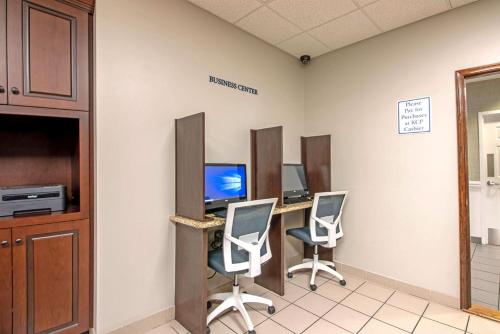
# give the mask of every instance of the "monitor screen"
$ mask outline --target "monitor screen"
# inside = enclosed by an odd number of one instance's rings
[[[246,166],[243,164],[207,164],[205,167],[205,203],[231,199],[246,199],[247,195],[246,182]]]
[[[283,189],[285,196],[289,196],[294,194],[299,195],[307,195],[308,190],[305,173],[304,165],[298,164],[285,164],[283,170]]]

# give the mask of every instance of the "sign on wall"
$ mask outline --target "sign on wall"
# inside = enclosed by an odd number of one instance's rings
[[[429,133],[431,130],[431,97],[424,97],[415,99],[402,101],[398,101],[398,134],[404,134],[421,133],[425,132]]]
[[[258,95],[258,90],[254,88],[246,86],[247,85],[240,84],[230,81],[215,77],[210,75],[209,78],[209,82],[237,90],[241,91],[242,92],[251,94]]]

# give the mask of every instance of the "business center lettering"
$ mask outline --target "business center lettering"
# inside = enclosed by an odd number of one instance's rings
[[[209,82],[230,88],[239,90],[240,91],[251,94],[258,95],[258,90],[241,84],[240,84],[226,80],[212,76],[209,76]]]

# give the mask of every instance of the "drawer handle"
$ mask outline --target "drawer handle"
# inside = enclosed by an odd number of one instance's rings
[[[0,86],[0,94],[6,93],[5,92],[5,88],[2,86]]]
[[[19,95],[20,92],[18,88],[16,87],[12,87],[11,90],[12,94],[17,95]]]
[[[0,244],[2,248],[5,248],[9,247],[9,242],[6,240],[2,240]]]
[[[15,243],[17,246],[22,245],[23,241],[22,239],[17,239],[16,238]]]

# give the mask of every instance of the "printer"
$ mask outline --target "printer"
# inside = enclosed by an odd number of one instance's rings
[[[13,216],[27,214],[48,213],[66,210],[66,186],[62,185],[45,185],[41,186],[35,185],[32,186],[0,187],[0,216]]]

